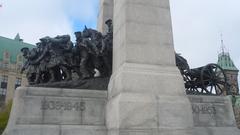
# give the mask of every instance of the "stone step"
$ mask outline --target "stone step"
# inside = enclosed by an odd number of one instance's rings
[[[107,135],[107,130],[105,126],[97,126],[79,125],[18,125],[16,126],[10,130],[4,133],[3,135]]]

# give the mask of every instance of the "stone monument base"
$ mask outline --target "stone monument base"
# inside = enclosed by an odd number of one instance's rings
[[[8,125],[3,135],[98,135],[117,134],[122,134],[127,135],[132,134],[136,135],[140,134],[149,135],[167,134],[176,135],[182,134],[187,135],[240,135],[240,130],[237,128],[230,97],[212,96],[194,96],[188,95],[192,109],[192,116],[190,112],[186,112],[188,117],[193,117],[194,129],[184,130],[168,129],[168,130],[150,125],[152,128],[146,128],[141,125],[143,125],[153,121],[159,121],[158,125],[169,123],[176,124],[175,119],[180,119],[181,116],[176,109],[185,108],[185,107],[181,105],[182,101],[176,98],[174,99],[171,98],[167,100],[169,105],[170,106],[160,107],[162,102],[157,102],[165,99],[160,96],[156,99],[143,97],[140,96],[136,97],[126,96],[126,102],[120,102],[125,108],[124,113],[125,119],[121,120],[127,123],[119,130],[106,129],[106,113],[107,91],[70,89],[51,88],[21,87],[16,90],[11,113]],[[175,112],[174,115],[167,117],[161,117],[159,116],[169,111]],[[144,102],[138,104],[136,108],[131,107],[134,102],[142,99],[145,98]],[[114,116],[119,113],[109,111],[109,116]],[[107,109],[114,109],[115,105]],[[142,121],[138,118],[143,118],[146,119]],[[151,110],[155,108],[159,111]],[[134,123],[130,122],[134,119]]]
[[[107,100],[107,91],[87,90],[70,89],[50,88],[41,88],[21,87],[16,90],[9,122],[6,129],[2,135],[107,135],[107,130],[105,124],[105,107]]]
[[[191,102],[192,106],[194,126],[194,135],[240,135],[240,131],[237,127],[234,115],[231,101],[231,97],[215,96],[190,96],[191,95],[188,96]]]

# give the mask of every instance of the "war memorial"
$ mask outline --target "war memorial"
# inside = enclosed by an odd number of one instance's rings
[[[28,87],[21,87],[16,90],[11,113],[8,125],[3,135],[239,135],[240,131],[237,127],[230,98],[226,96],[220,96],[227,85],[225,75],[221,68],[215,64],[208,64],[199,68],[191,69],[188,65],[187,60],[174,51],[172,27],[170,11],[169,0],[101,0],[98,22],[98,30],[85,27],[83,31],[75,32],[76,42],[74,46],[69,35],[61,35],[54,37],[43,37],[34,49],[22,48],[22,53],[26,60],[21,72],[26,72],[29,85]]]

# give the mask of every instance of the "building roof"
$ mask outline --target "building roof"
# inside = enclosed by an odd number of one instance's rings
[[[225,70],[239,71],[234,64],[234,63],[231,58],[229,54],[230,53],[223,52],[219,54],[218,57],[218,63],[217,64]]]
[[[14,40],[19,41],[23,41],[20,37],[19,33],[18,32],[17,34],[14,39]]]
[[[4,60],[3,59],[3,54],[4,52],[8,52],[10,55],[10,62],[12,63],[16,63],[17,59],[17,57],[20,53],[21,55],[21,48],[26,47],[30,48],[34,48],[35,46],[31,44],[25,43],[23,41],[20,37],[18,33],[15,38],[16,39],[11,39],[4,37],[0,36],[0,61]]]

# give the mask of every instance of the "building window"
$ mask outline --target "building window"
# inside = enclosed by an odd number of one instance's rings
[[[6,69],[8,68],[8,63],[5,63],[5,61],[2,65],[3,68]]]
[[[4,60],[8,60],[10,57],[8,52],[6,50],[4,53]]]
[[[15,89],[20,86],[21,86],[21,83],[22,79],[20,78],[16,78],[15,85]]]
[[[0,86],[1,84],[0,89],[0,101],[4,101],[7,93],[7,88],[8,76],[4,75],[2,76],[0,76]]]
[[[21,63],[15,65],[17,66],[15,67],[17,72],[20,72],[22,68],[23,67]]]
[[[5,63],[9,63],[10,61],[10,56],[9,52],[5,51],[3,54],[3,60]]]
[[[18,73],[21,69],[23,64],[23,58],[22,54],[18,54],[17,57],[16,69]]]

